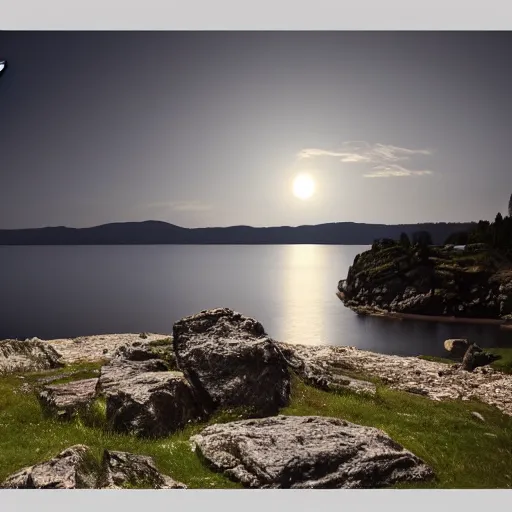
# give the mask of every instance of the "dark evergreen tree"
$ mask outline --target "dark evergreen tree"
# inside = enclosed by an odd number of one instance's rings
[[[403,247],[407,248],[410,247],[411,243],[409,238],[407,234],[403,232],[402,232],[400,236],[400,243]]]
[[[461,232],[457,232],[452,234],[446,239],[445,244],[456,245],[465,245],[468,243],[469,237],[469,232],[463,231]]]
[[[425,231],[421,231],[413,233],[412,237],[412,241],[413,245],[417,245],[424,246],[433,245],[432,238],[429,232]]]

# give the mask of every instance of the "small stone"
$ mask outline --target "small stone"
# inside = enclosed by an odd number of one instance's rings
[[[469,341],[466,339],[447,339],[444,343],[444,347],[452,356],[457,357],[463,357],[470,345]]]
[[[479,413],[475,411],[471,412],[472,415],[473,416],[483,422],[485,422],[485,420],[483,416]]]

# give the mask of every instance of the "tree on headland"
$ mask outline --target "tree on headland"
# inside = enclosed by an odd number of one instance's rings
[[[429,232],[425,231],[419,231],[412,234],[412,244],[415,245],[426,246],[433,245],[432,237],[431,236]]]
[[[463,231],[461,232],[452,233],[445,241],[445,245],[465,245],[469,243],[469,232]]]
[[[400,236],[400,245],[401,245],[405,248],[406,248],[410,247],[411,243],[409,238],[407,234],[403,232],[402,232]]]
[[[503,217],[501,213],[498,213],[493,222],[480,220],[473,229],[467,233],[467,244],[485,244],[507,256],[512,257],[512,217],[509,216]]]
[[[493,233],[493,246],[496,247],[500,247],[502,244],[502,238],[504,237],[503,222],[503,218],[500,212],[495,217]]]

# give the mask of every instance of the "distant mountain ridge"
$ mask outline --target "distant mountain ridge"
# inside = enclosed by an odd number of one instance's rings
[[[263,227],[240,226],[199,228],[186,228],[160,221],[112,223],[86,228],[52,227],[25,229],[0,229],[0,245],[86,245],[155,244],[319,244],[364,245],[371,244],[375,239],[384,238],[398,239],[401,233],[405,231],[409,236],[418,231],[427,231],[431,234],[434,244],[442,244],[450,234],[469,230],[476,223],[430,223],[387,225],[344,222],[297,226]]]

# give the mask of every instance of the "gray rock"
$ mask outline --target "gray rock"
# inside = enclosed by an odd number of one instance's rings
[[[130,487],[136,487],[154,489],[187,489],[186,485],[176,481],[169,477],[160,473],[156,467],[153,459],[148,456],[116,451],[104,450],[101,473],[98,483],[98,488],[119,489]]]
[[[167,364],[167,369],[173,370],[177,370],[176,357],[172,348],[172,343],[164,344],[159,344],[151,342],[134,342],[130,344],[123,345],[117,348],[113,354],[112,359],[119,359],[136,362],[152,360],[161,360]]]
[[[375,395],[376,391],[376,387],[373,383],[359,379],[349,377],[343,374],[343,370],[353,370],[349,365],[341,365],[326,361],[322,362],[322,364],[316,363],[310,358],[299,352],[297,347],[289,344],[277,343],[278,348],[279,347],[290,367],[297,375],[301,380],[310,385],[326,391],[340,391],[347,390],[359,393]]]
[[[115,386],[109,387],[106,392],[106,414],[108,423],[115,431],[128,433],[141,437],[163,437],[183,427],[187,422],[201,417],[201,411],[195,399],[194,394],[189,384],[181,372],[146,372],[121,381]]]
[[[26,341],[14,340],[0,340],[0,373],[26,372],[59,368],[64,366],[60,359],[60,354],[52,347],[49,344],[37,339],[24,340]]]
[[[466,339],[447,339],[444,343],[444,347],[453,357],[462,358],[466,352],[470,345],[469,341]]]
[[[81,445],[75,445],[65,450],[51,460],[25,468],[7,478],[2,484],[2,488],[9,489],[81,489],[94,488],[96,484],[97,472],[97,467],[88,447]]]
[[[191,438],[197,452],[214,470],[223,472],[231,478],[250,488],[375,488],[392,485],[399,482],[423,480],[433,477],[433,471],[420,459],[391,439],[383,432],[375,428],[359,426],[339,419],[313,416],[308,417],[279,416],[270,418],[247,420],[209,426],[199,434]]]
[[[108,390],[117,388],[123,382],[146,372],[163,372],[168,371],[168,366],[162,361],[158,359],[154,359],[143,361],[129,361],[121,358],[117,358],[112,360],[109,364],[102,367],[97,384],[97,394],[105,394]]]
[[[71,419],[75,414],[86,411],[90,406],[95,398],[96,392],[97,378],[74,381],[64,384],[47,386],[39,393],[38,398],[44,412],[64,419]]]
[[[257,415],[266,415],[275,413],[289,402],[290,386],[290,378],[286,362],[274,341],[266,336],[263,326],[257,321],[226,308],[203,311],[196,315],[184,318],[173,325],[173,343],[179,367],[196,390],[202,403],[210,410],[220,407],[243,407]]]
[[[484,351],[476,345],[472,344],[468,349],[465,354],[462,361],[461,368],[466,371],[472,372],[475,368],[488,365],[500,358],[501,357]]]
[[[485,420],[483,416],[479,413],[475,411],[472,411],[471,415],[483,422],[485,422]]]

